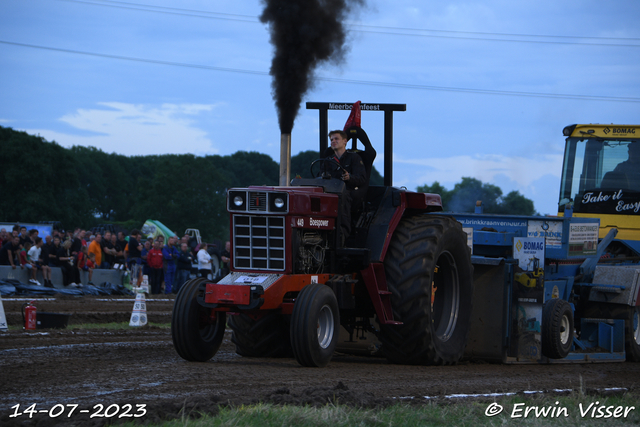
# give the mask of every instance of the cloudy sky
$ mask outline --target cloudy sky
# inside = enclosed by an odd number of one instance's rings
[[[408,111],[394,114],[394,184],[411,189],[438,181],[448,189],[467,175],[500,186],[505,193],[515,189],[533,200],[539,213],[555,213],[564,144],[562,128],[575,123],[638,124],[640,113],[640,2],[633,0],[542,0],[525,2],[508,0],[425,1],[421,0],[366,0],[366,4],[351,13],[347,22],[349,51],[341,64],[325,64],[318,68],[316,84],[303,101],[330,102],[405,103]],[[273,52],[267,27],[257,19],[264,6],[261,1],[147,0],[1,0],[0,5],[0,125],[36,134],[65,146],[82,145],[127,155],[182,153],[227,155],[239,150],[259,151],[279,160],[280,133],[271,91],[270,63]],[[292,154],[318,147],[318,112],[301,108],[292,135]],[[382,154],[382,113],[363,112],[362,125]],[[329,128],[342,128],[349,112],[330,112]],[[375,164],[382,171],[381,154]]]

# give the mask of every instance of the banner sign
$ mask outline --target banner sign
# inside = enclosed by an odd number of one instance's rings
[[[517,261],[520,268],[525,271],[533,271],[537,268],[544,268],[545,252],[545,237],[528,238],[514,237],[513,248],[514,257]]]
[[[623,189],[615,190],[599,190],[585,191],[577,206],[575,212],[584,213],[624,214],[627,215],[640,215],[640,192]]]
[[[598,223],[578,223],[574,224],[570,224],[569,237],[569,256],[583,256],[596,254],[599,232],[599,227]]]

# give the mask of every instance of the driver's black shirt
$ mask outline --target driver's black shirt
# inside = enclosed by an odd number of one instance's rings
[[[336,154],[330,157],[341,165],[341,167],[349,173],[351,179],[344,181],[348,190],[354,190],[366,183],[366,171],[361,157],[356,153],[345,151],[339,159]],[[338,179],[342,179],[343,171],[341,170],[335,165],[329,162],[325,162],[326,171],[334,178]]]

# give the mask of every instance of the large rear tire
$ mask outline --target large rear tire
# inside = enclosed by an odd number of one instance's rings
[[[555,298],[545,302],[543,306],[542,316],[541,341],[542,354],[548,358],[559,359],[565,358],[570,352],[573,342],[574,321],[571,306],[568,302],[560,299]]]
[[[334,292],[325,285],[314,283],[306,286],[301,290],[295,302],[291,320],[291,344],[294,356],[302,366],[311,367],[325,367],[332,358],[339,336],[340,320],[338,304]]]
[[[185,360],[203,362],[210,360],[218,350],[223,340],[226,324],[226,313],[215,312],[198,304],[197,297],[204,293],[207,280],[201,278],[187,281],[181,288],[176,297],[173,310],[171,327],[173,344],[178,354]]]
[[[290,328],[280,313],[269,313],[263,317],[255,320],[244,314],[234,315],[229,317],[229,326],[233,331],[231,340],[236,346],[236,353],[245,357],[291,357],[292,353],[290,335]]]
[[[466,235],[457,221],[453,218],[430,215],[404,217],[397,227],[391,240],[384,262],[388,288],[390,292],[394,319],[404,323],[400,325],[381,325],[380,336],[384,353],[390,362],[401,364],[454,364],[462,357],[468,338],[471,314],[473,286],[473,271]]]

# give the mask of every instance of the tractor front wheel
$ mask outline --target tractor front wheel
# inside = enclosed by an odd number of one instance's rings
[[[201,306],[197,301],[198,295],[204,295],[206,279],[200,278],[188,281],[182,286],[176,297],[172,317],[171,329],[174,346],[179,356],[188,361],[205,362],[212,358],[218,350],[223,340],[226,324],[226,313],[215,312],[211,309]]]
[[[325,285],[315,283],[305,286],[300,292],[295,303],[291,319],[291,326],[290,330],[293,353],[295,358],[302,366],[311,367],[325,367],[332,358],[338,340],[340,324],[339,310],[336,297],[333,291]]]

